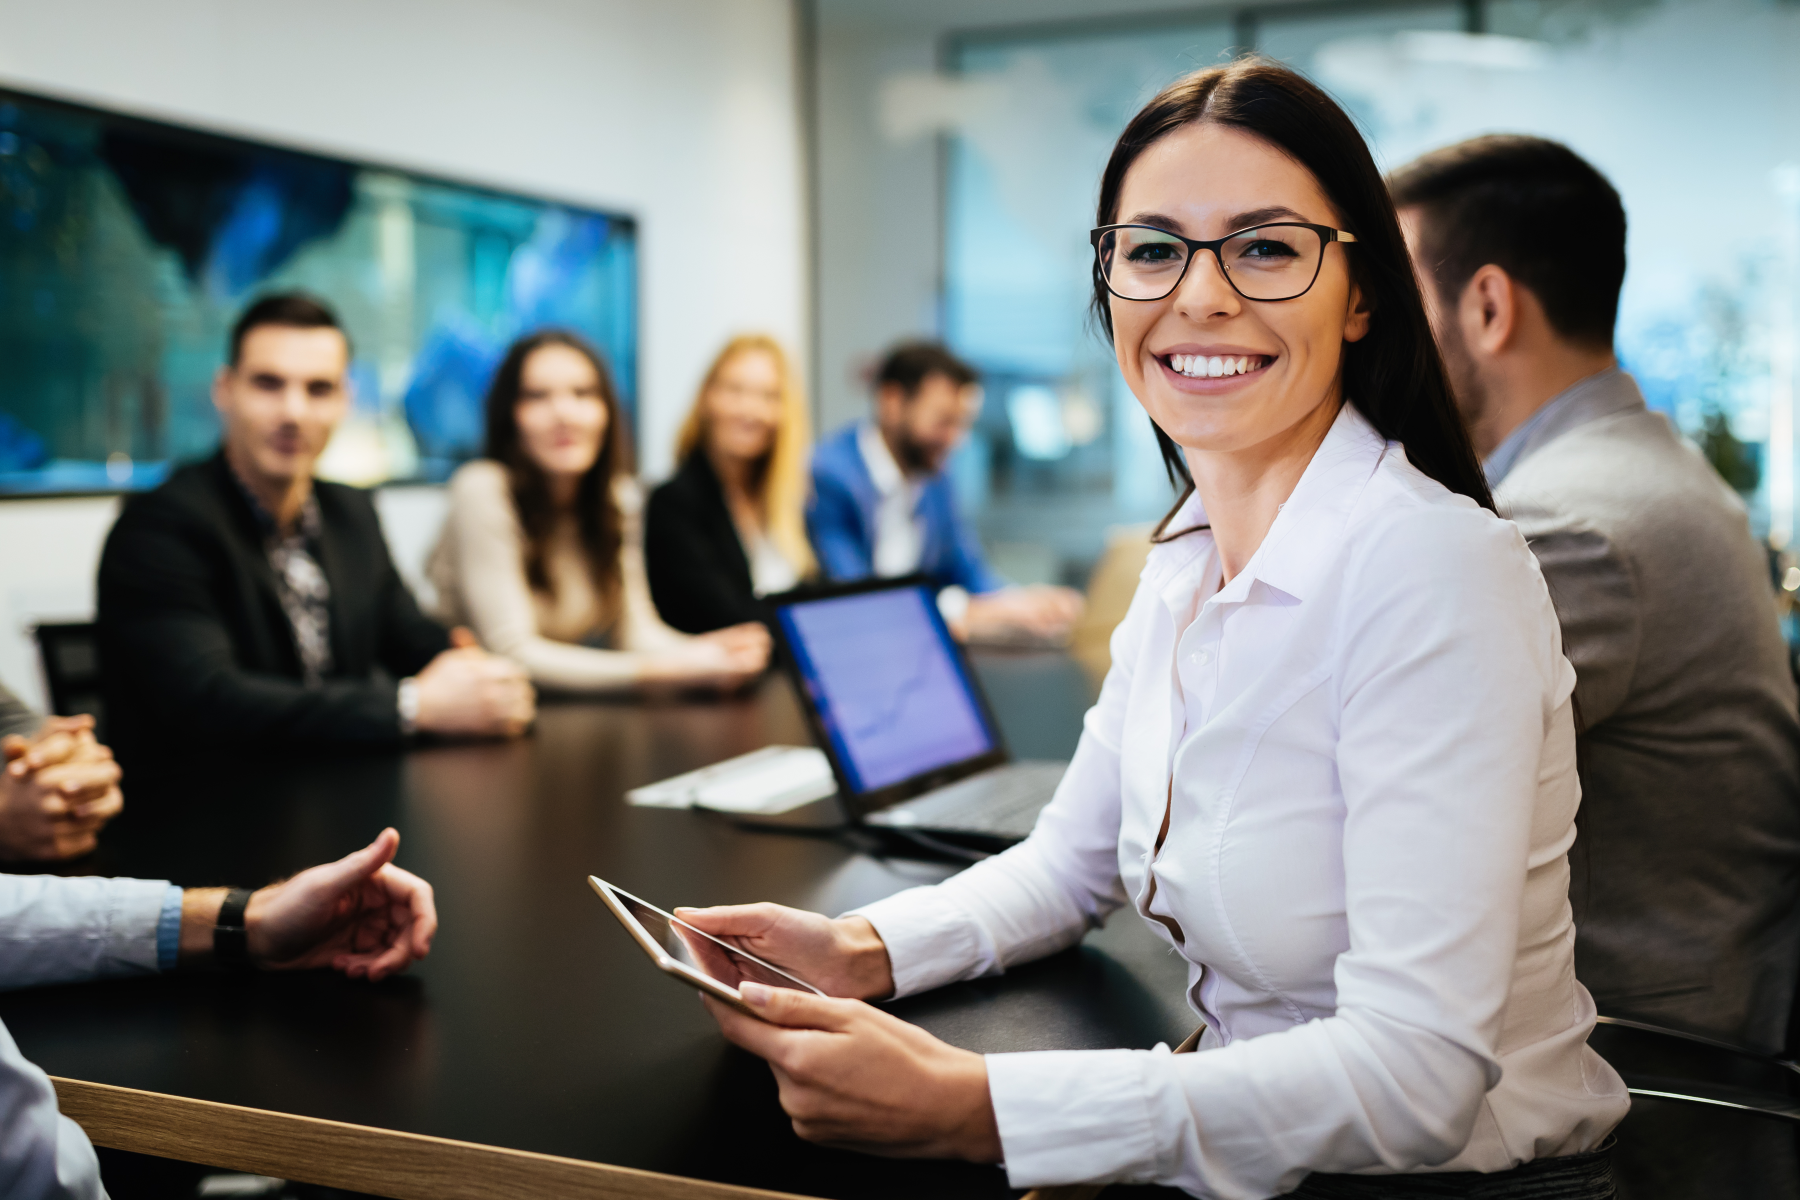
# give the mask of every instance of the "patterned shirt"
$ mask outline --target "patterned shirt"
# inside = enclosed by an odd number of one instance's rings
[[[330,584],[314,554],[321,536],[322,522],[316,497],[309,493],[292,531],[284,534],[275,519],[240,481],[239,485],[249,503],[263,533],[265,550],[276,581],[278,596],[293,633],[306,686],[316,686],[332,671],[333,661],[330,643]]]

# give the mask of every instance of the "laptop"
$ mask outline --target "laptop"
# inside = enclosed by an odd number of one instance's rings
[[[842,585],[773,597],[776,636],[815,737],[829,761],[839,788],[838,798],[850,822],[927,841],[935,838],[1000,848],[1026,838],[1064,773],[1067,762],[1012,761],[964,654],[939,615],[933,584],[919,576]]]

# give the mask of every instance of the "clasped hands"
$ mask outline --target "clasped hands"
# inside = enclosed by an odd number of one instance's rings
[[[525,671],[512,661],[482,649],[472,631],[460,626],[450,630],[451,648],[439,653],[415,677],[419,705],[415,725],[418,731],[453,736],[516,736],[524,732],[535,718],[535,692]]]
[[[702,909],[676,909],[678,918],[828,992],[825,997],[744,980],[733,981],[761,1021],[707,996],[702,1000],[728,1040],[768,1061],[796,1134],[807,1140],[888,1156],[958,1158],[981,1162],[1000,1162],[1003,1152],[989,1094],[986,1063],[980,1055],[954,1047],[866,1002],[893,994],[894,985],[888,951],[872,925],[860,916],[835,919],[767,903]]]
[[[5,767],[0,772],[0,859],[46,861],[68,859],[94,850],[99,829],[120,812],[124,804],[120,787],[121,771],[110,750],[95,739],[92,716],[48,717],[32,740],[12,735],[0,742]]]

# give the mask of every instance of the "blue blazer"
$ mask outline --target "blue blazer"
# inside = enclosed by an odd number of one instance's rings
[[[824,573],[834,581],[851,581],[873,575],[874,534],[880,497],[857,444],[858,425],[853,422],[816,447],[812,465],[812,494],[807,513],[808,532]],[[943,586],[957,585],[972,593],[992,592],[1006,585],[986,562],[976,535],[959,514],[949,474],[941,471],[924,484],[916,512],[924,518],[925,538],[918,570]]]

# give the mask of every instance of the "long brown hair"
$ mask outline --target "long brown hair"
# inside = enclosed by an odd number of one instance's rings
[[[1299,73],[1271,60],[1253,55],[1228,65],[1197,71],[1170,84],[1132,119],[1118,139],[1101,179],[1096,225],[1114,224],[1124,177],[1138,155],[1161,138],[1193,122],[1204,121],[1243,130],[1276,147],[1311,172],[1358,241],[1346,247],[1350,268],[1374,314],[1367,336],[1343,348],[1343,394],[1384,438],[1402,443],[1409,461],[1428,477],[1492,510],[1495,504],[1454,400],[1387,188],[1359,131],[1330,96]],[[1183,485],[1181,497],[1158,529],[1158,535],[1194,489],[1193,481],[1180,447],[1157,426],[1156,435],[1171,482]],[[1110,340],[1112,333],[1110,296],[1097,261],[1093,269],[1093,313]]]
[[[685,463],[691,455],[703,452],[706,430],[706,397],[726,365],[740,353],[757,352],[771,356],[780,379],[781,411],[770,451],[752,470],[752,485],[761,506],[768,537],[803,578],[812,574],[816,564],[804,523],[811,444],[810,424],[805,399],[792,364],[778,342],[768,335],[752,334],[733,337],[711,362],[677,438],[677,460]]]
[[[486,456],[506,467],[513,503],[525,537],[524,569],[531,588],[548,594],[554,591],[545,562],[549,541],[559,516],[546,474],[523,448],[515,412],[519,400],[525,363],[535,351],[548,346],[564,346],[584,356],[594,368],[607,419],[597,459],[580,480],[573,509],[589,572],[607,616],[619,613],[623,517],[614,494],[615,478],[631,471],[629,441],[612,376],[599,352],[577,333],[548,328],[514,341],[496,371],[486,396]]]

